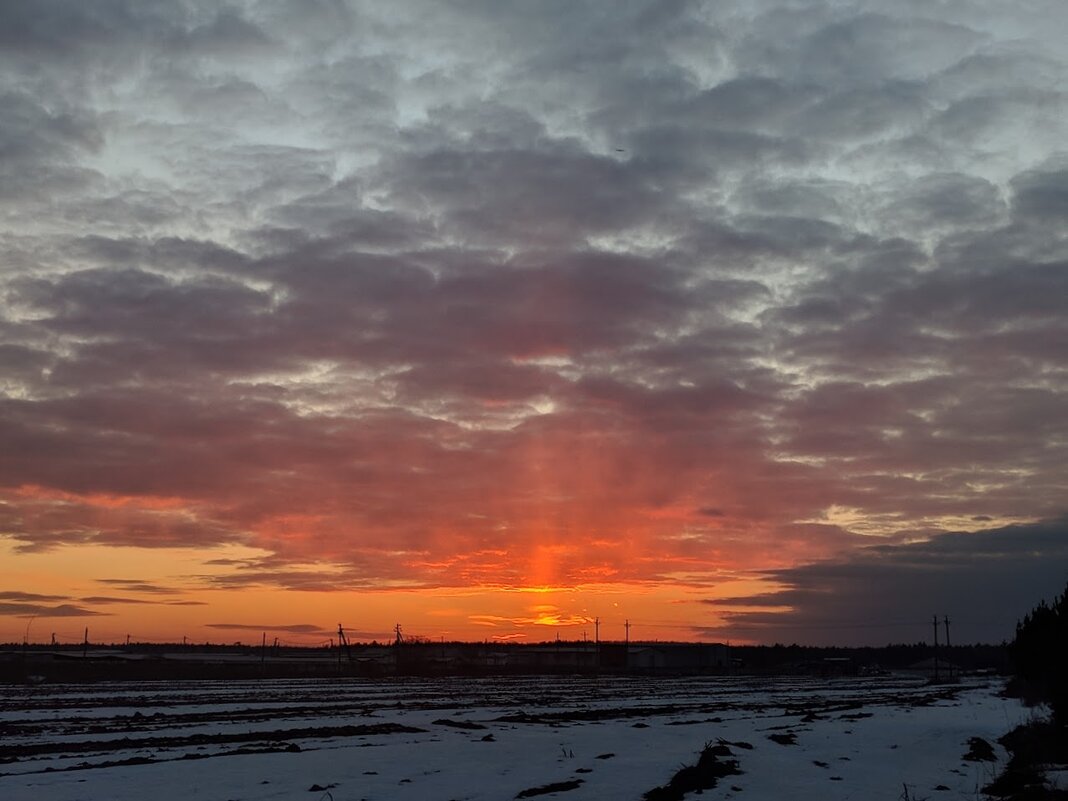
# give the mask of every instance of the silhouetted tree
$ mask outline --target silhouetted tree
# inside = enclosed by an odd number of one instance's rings
[[[1023,682],[1028,693],[1051,704],[1054,721],[1061,725],[1068,724],[1068,585],[1065,590],[1050,606],[1044,600],[1018,623],[1015,638],[1011,646],[1011,652],[1017,676]]]

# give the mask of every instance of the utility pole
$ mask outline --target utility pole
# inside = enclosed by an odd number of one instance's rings
[[[601,665],[601,657],[599,635],[600,620],[598,615],[594,620],[595,628],[595,656],[594,660],[595,664],[595,671],[599,673]]]
[[[344,640],[344,634],[342,624],[338,623],[338,650],[337,654],[338,668],[338,673],[340,674],[342,670],[342,647]]]
[[[625,621],[625,639],[624,662],[624,670],[629,672],[629,633],[631,625],[628,618]]]
[[[944,616],[945,636],[945,642],[947,653],[947,672],[949,677],[952,678],[952,663],[950,659],[951,653],[950,636],[949,631],[950,623],[948,616]]]
[[[934,680],[939,682],[938,642],[938,622],[937,615],[933,615],[933,622],[934,644]]]
[[[88,640],[88,627],[86,627],[84,632],[83,643],[83,660],[87,656]]]
[[[265,670],[265,663],[267,650],[266,643],[266,632],[264,631],[261,638],[261,670]]]
[[[403,638],[402,633],[402,629],[401,624],[397,623],[394,628],[395,636],[395,644],[399,646],[402,642]]]
[[[130,642],[130,636],[129,632],[126,636],[126,647],[129,648]]]

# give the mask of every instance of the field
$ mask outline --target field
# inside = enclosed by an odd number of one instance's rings
[[[705,783],[704,797],[746,799],[889,799],[912,798],[977,799],[1006,756],[994,740],[1029,715],[1015,700],[1002,698],[998,680],[965,679],[956,685],[928,685],[921,679],[887,676],[857,679],[637,678],[527,678],[370,680],[270,680],[239,682],[158,682],[6,687],[0,697],[0,797],[9,801],[139,801],[296,799],[354,801],[545,798],[580,799],[636,799],[668,783],[684,766],[713,764],[712,773],[685,772],[675,781]],[[992,743],[994,761],[982,759],[973,737]]]

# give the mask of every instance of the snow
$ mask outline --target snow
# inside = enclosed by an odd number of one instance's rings
[[[15,801],[234,799],[257,801],[272,799],[510,799],[529,788],[581,778],[581,786],[545,798],[586,799],[640,799],[645,791],[667,782],[682,765],[694,763],[706,741],[747,742],[754,748],[731,747],[743,773],[723,779],[703,797],[747,799],[899,799],[906,784],[911,797],[970,798],[1000,770],[1000,763],[962,762],[969,738],[979,736],[991,742],[1030,715],[1017,701],[1001,697],[997,680],[967,678],[958,685],[931,686],[912,678],[746,680],[740,677],[675,679],[526,677],[474,679],[194,682],[8,688],[0,701],[0,798]],[[423,732],[359,730],[332,736],[326,727],[374,726],[397,723]],[[768,734],[794,732],[797,744],[780,745]],[[434,722],[444,720],[472,722],[484,728],[458,728]],[[137,756],[149,764],[106,765]],[[15,753],[17,745],[38,749],[37,754]],[[270,752],[233,754],[240,749]]]

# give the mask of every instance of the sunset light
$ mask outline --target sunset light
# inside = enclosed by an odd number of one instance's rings
[[[332,644],[340,624],[354,642],[392,642],[397,632],[435,642],[657,641],[858,645],[916,641],[928,634],[932,614],[951,616],[959,642],[1003,642],[1036,599],[1058,593],[1068,572],[1068,61],[1062,5],[747,1],[694,3],[248,2],[46,2],[0,4],[0,642],[152,642]]]

